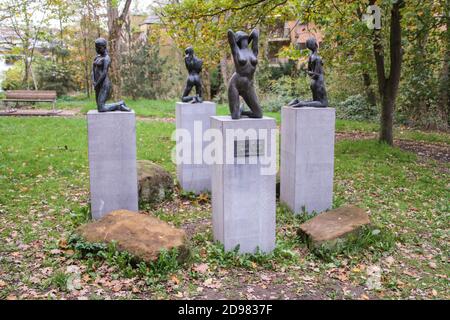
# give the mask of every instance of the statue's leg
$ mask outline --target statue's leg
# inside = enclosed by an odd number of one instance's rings
[[[192,99],[192,97],[188,96],[191,91],[193,87],[193,84],[188,81],[184,90],[182,97],[182,101],[185,102],[190,102]],[[185,101],[186,100],[188,101]]]
[[[240,108],[239,97],[239,93],[237,89],[233,80],[233,78],[230,82],[228,92],[228,98],[230,111],[232,119],[239,119],[241,115]]]
[[[95,97],[97,108],[99,109],[100,104],[99,103],[99,90],[96,88],[94,88],[95,92]]]
[[[293,105],[292,106],[292,107],[297,108],[306,107],[323,108],[327,107],[323,102],[319,101],[299,101],[297,104]]]
[[[102,87],[98,89],[98,94],[96,89],[97,103],[97,107],[99,112],[105,112],[109,111],[106,105],[106,101],[108,97],[109,93],[108,91],[109,91],[107,87],[103,86]]]
[[[293,100],[287,104],[289,105],[287,106],[291,106],[293,107],[299,103],[300,101],[299,99],[295,99]]]
[[[244,100],[251,110],[251,112],[243,112],[242,114],[247,116],[251,118],[262,118],[263,114],[256,94],[255,88],[251,85],[249,85],[246,92],[242,94],[242,96]]]
[[[198,97],[197,100],[199,103],[203,102],[203,98],[202,87],[200,82],[196,82],[195,86],[196,88],[196,93]]]

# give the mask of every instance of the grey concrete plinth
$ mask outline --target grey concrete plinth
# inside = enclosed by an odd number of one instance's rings
[[[334,161],[335,121],[335,108],[301,108],[283,107],[281,113],[280,196],[280,200],[286,204],[296,215],[304,210],[309,213],[318,213],[332,208],[333,188]]]
[[[212,165],[212,190],[213,230],[214,240],[221,242],[227,251],[232,250],[239,245],[240,253],[255,253],[258,247],[262,252],[270,253],[275,247],[276,207],[276,160],[277,156],[276,137],[277,130],[274,118],[252,119],[245,118],[233,121],[230,116],[216,116],[211,118],[211,128],[218,130],[223,138],[222,152],[219,161]],[[252,137],[251,132],[259,134]]]
[[[134,112],[106,112],[100,113],[96,111],[89,111],[87,115],[88,131],[88,141],[90,176],[91,210],[93,219],[99,219],[111,211],[123,209],[133,211],[138,211],[138,197],[137,178],[136,155],[136,125]]]
[[[191,156],[189,162],[177,163],[177,178],[183,191],[193,192],[197,194],[211,191],[211,167],[203,162],[202,154],[205,146],[203,139],[204,132],[210,128],[210,117],[216,115],[216,104],[212,102],[194,103],[196,104],[188,103],[176,102],[176,130],[183,129],[187,131],[191,137],[190,141],[185,140],[183,143],[177,143],[177,152],[179,152],[179,148],[189,148]]]

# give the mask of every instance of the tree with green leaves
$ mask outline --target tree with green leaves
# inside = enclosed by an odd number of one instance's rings
[[[204,60],[203,76],[207,99],[210,91],[210,73],[220,64],[223,82],[226,86],[229,77],[226,66],[226,62],[229,57],[229,48],[226,35],[228,29],[239,30],[250,30],[257,26],[262,29],[265,25],[269,25],[273,21],[275,12],[285,10],[283,6],[287,4],[289,0],[219,0],[215,1],[195,0],[183,0],[185,1],[171,3],[155,10],[162,22],[164,27],[179,49],[183,49],[191,45],[195,48],[196,54]]]
[[[46,10],[48,10],[48,2],[45,0],[0,0],[0,14],[2,17],[2,24],[12,28],[20,41],[19,53],[23,58],[24,67],[23,82],[23,86],[29,88],[30,83],[29,82],[32,71],[31,67],[33,63],[36,51],[36,47],[39,41],[44,38],[45,32],[44,27],[49,18],[46,14]],[[37,82],[33,79],[35,89],[37,89]]]

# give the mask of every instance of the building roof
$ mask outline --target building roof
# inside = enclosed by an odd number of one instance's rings
[[[156,15],[149,15],[141,24],[141,25],[146,24],[160,24],[161,22],[160,18]]]

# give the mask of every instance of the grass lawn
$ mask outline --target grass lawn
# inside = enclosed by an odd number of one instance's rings
[[[140,99],[137,100],[125,99],[127,104],[135,111],[137,116],[141,117],[156,118],[175,118],[175,105],[176,101]],[[426,142],[450,144],[450,135],[446,133],[434,132],[429,132],[414,130],[398,126],[395,129],[395,138]],[[341,132],[358,132],[376,134],[379,130],[379,123],[356,121],[337,119],[336,124],[336,131]],[[76,109],[85,115],[88,111],[96,108],[95,101],[93,98],[89,99],[81,97],[77,98],[68,97],[57,100],[57,109]],[[229,115],[228,105],[224,104],[218,104],[217,111],[217,115]],[[265,116],[276,118],[278,124],[280,124],[280,112],[264,112]],[[51,104],[41,103],[36,107],[47,109],[51,109]]]
[[[302,216],[294,217],[283,206],[277,208],[277,248],[272,255],[240,256],[224,253],[220,246],[212,242],[210,201],[200,198],[176,195],[173,200],[151,209],[151,213],[180,227],[195,226],[191,258],[187,264],[181,265],[167,263],[159,275],[147,269],[132,268],[122,256],[112,253],[101,259],[95,256],[81,258],[79,253],[62,245],[76,227],[88,220],[89,183],[86,122],[84,118],[0,118],[0,255],[0,299],[29,298],[87,298],[91,299],[126,298],[174,299],[179,298],[354,298],[358,299],[385,298],[449,299],[448,237],[450,204],[449,164],[420,160],[414,154],[380,144],[372,139],[338,141],[336,145],[334,207],[352,203],[369,211],[374,225],[362,238],[340,252],[324,253],[323,258],[311,253],[296,235],[297,226],[306,218]],[[138,159],[150,159],[175,174],[175,167],[169,158],[173,143],[170,139],[174,124],[169,122],[138,121],[137,128]],[[174,102],[140,101],[128,103],[141,117],[174,118]],[[449,144],[449,135],[406,130],[401,138]],[[339,131],[377,132],[376,124],[339,121],[337,125]],[[65,285],[70,275],[67,268],[74,266],[80,270],[82,287],[78,290],[67,290]],[[367,282],[374,266],[381,268],[381,288],[369,290]],[[95,106],[92,102],[58,102],[58,108],[82,108],[83,112]],[[219,106],[219,114],[227,114],[226,106]]]

